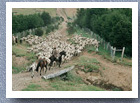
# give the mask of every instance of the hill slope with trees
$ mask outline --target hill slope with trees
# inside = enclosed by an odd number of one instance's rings
[[[78,9],[77,14],[77,18],[74,23],[79,25],[82,28],[88,28],[94,32],[95,33],[99,35],[103,38],[106,40],[104,41],[110,42],[112,46],[119,48],[125,47],[126,48],[125,52],[127,56],[132,56],[132,9],[127,8],[121,9],[123,8],[117,8],[112,9],[106,8],[99,8],[85,9],[81,8],[83,9]]]

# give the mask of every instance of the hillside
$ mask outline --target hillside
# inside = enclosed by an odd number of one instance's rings
[[[131,91],[132,89],[132,66],[116,63],[118,62],[113,62],[106,58],[105,57],[102,53],[102,52],[99,46],[99,53],[95,52],[95,49],[92,45],[87,48],[85,47],[82,51],[79,56],[74,56],[69,60],[63,64],[61,68],[58,68],[58,66],[53,67],[50,71],[48,70],[46,74],[47,75],[54,72],[64,69],[70,66],[75,65],[75,66],[74,70],[73,70],[66,75],[65,79],[62,78],[64,77],[60,77],[50,80],[44,80],[40,77],[39,73],[35,72],[35,74],[34,78],[31,78],[31,73],[26,70],[26,67],[30,65],[37,60],[36,57],[37,52],[43,51],[42,45],[41,48],[38,44],[44,43],[43,46],[47,45],[47,42],[51,42],[52,45],[56,39],[50,40],[48,39],[53,35],[60,39],[58,41],[63,43],[64,42],[69,46],[73,43],[74,45],[73,41],[67,41],[72,39],[75,35],[68,35],[67,28],[67,20],[68,22],[67,15],[71,17],[76,14],[76,9],[57,9],[54,14],[55,15],[56,14],[63,17],[64,21],[60,24],[59,29],[52,32],[47,36],[39,37],[45,41],[35,45],[28,45],[28,43],[24,42],[21,44],[13,45],[12,48],[12,68],[13,72],[12,77],[12,90],[15,91],[68,91],[123,91],[121,90],[127,91]],[[27,52],[29,48],[32,48],[35,47],[32,52]],[[125,58],[125,60],[129,61],[131,63],[133,62],[129,59]],[[89,50],[90,47],[93,49],[90,53]],[[35,48],[40,48],[40,51],[39,50]],[[25,12],[25,10],[22,11]],[[44,72],[43,75],[45,75]],[[77,34],[79,33],[74,33]],[[33,38],[35,37],[30,37]]]

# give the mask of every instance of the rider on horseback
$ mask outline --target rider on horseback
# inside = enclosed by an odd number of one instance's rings
[[[52,53],[53,56],[54,54],[54,57],[58,59],[59,55],[59,53],[57,49],[56,51],[56,47],[54,47]]]

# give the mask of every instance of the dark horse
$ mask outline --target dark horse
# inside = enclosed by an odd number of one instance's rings
[[[45,67],[46,68],[45,72],[46,74],[48,62],[44,59],[39,59],[37,65],[36,69],[37,73],[39,70],[39,66],[41,68],[40,71],[40,77],[41,75],[41,70]]]
[[[61,51],[59,54],[61,55],[57,58],[53,55],[49,58],[51,61],[49,65],[50,66],[49,71],[51,67],[52,66],[54,61],[56,61],[58,64],[60,68],[62,66],[60,66],[62,62],[62,57],[63,55],[66,56],[66,52],[65,51]]]

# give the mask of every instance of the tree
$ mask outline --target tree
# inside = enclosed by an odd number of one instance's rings
[[[88,28],[92,30],[95,33],[99,35],[112,45],[119,48],[126,47],[126,51],[125,52],[128,56],[132,56],[132,9],[126,8],[120,9],[122,8],[115,9],[117,8],[112,9],[104,8],[100,8],[84,9],[82,8],[77,10],[77,19],[73,22],[83,28]]]
[[[51,16],[48,14],[50,13],[44,12],[40,15],[41,17],[44,22],[44,24],[45,26],[50,24],[51,22]]]

